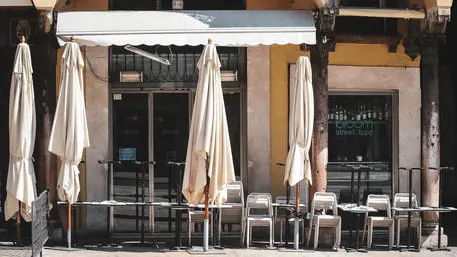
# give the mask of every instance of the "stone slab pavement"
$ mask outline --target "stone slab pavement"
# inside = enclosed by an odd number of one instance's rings
[[[457,256],[457,247],[451,248],[450,252],[440,251],[442,252],[433,252],[424,249],[419,252],[406,252],[379,250],[374,250],[367,253],[348,253],[344,250],[334,251],[317,251],[305,250],[301,252],[283,252],[276,250],[261,249],[257,248],[245,249],[234,249],[214,250],[209,254],[190,254],[185,251],[154,251],[150,248],[143,248],[137,247],[118,249],[115,250],[102,248],[84,249],[79,248],[70,250],[64,248],[46,247],[43,253],[43,257],[138,257],[154,256],[163,257],[183,257],[204,256],[249,257],[276,257],[280,256],[289,257],[296,257],[300,256],[319,257],[355,256],[358,257],[362,256],[369,257],[420,257],[444,257]],[[0,247],[0,257],[29,257],[33,254],[29,248],[8,248]]]

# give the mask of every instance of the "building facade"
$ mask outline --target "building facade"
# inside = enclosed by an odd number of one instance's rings
[[[317,41],[315,45],[297,44],[218,48],[223,70],[232,77],[223,82],[224,94],[237,178],[243,182],[246,192],[271,192],[273,198],[286,194],[281,163],[286,160],[288,148],[288,122],[289,88],[294,78],[294,65],[299,56],[308,55],[312,61],[316,111],[312,151],[313,181],[311,189],[307,183],[302,183],[302,198],[305,203],[313,191],[331,191],[336,193],[342,202],[351,201],[347,196],[352,173],[345,165],[353,162],[369,164],[376,169],[363,175],[363,190],[367,192],[380,191],[391,196],[397,192],[406,192],[408,188],[407,173],[399,171],[399,167],[425,167],[424,171],[413,174],[413,191],[421,200],[422,205],[432,206],[437,204],[437,175],[427,168],[440,166],[439,115],[437,50],[450,14],[450,1],[365,1],[349,0],[337,2],[320,0],[270,1],[248,0],[244,1],[202,1],[198,4],[184,2],[184,10],[313,10]],[[170,60],[172,64],[167,67],[126,51],[123,46],[81,46],[86,61],[85,72],[86,107],[91,144],[85,153],[85,164],[81,165],[81,201],[102,201],[108,199],[107,166],[98,164],[97,160],[136,160],[157,162],[146,167],[132,163],[114,166],[113,194],[115,201],[141,201],[141,183],[146,183],[146,198],[156,201],[175,201],[177,176],[175,170],[166,164],[170,161],[185,161],[186,143],[197,77],[196,63],[203,46],[154,45],[141,48]],[[53,10],[59,13],[82,11],[171,10],[174,1],[164,1],[72,0],[58,1]],[[107,222],[106,209],[83,207],[76,212],[78,231],[104,231]],[[112,217],[112,229],[119,232],[138,231],[139,209],[117,208]],[[171,222],[173,214],[164,210],[151,208],[146,211],[150,233],[169,232],[174,228]],[[42,185],[55,183],[57,162],[45,158],[42,165],[49,168]],[[425,217],[425,242],[436,226],[436,215]],[[55,75],[58,88],[61,48],[57,51]],[[139,75],[138,80],[128,83],[129,76]],[[56,102],[46,99],[50,106]],[[60,25],[56,15],[54,24]]]

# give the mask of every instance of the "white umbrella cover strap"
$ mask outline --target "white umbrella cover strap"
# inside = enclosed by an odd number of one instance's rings
[[[34,96],[32,73],[33,73],[30,50],[28,45],[22,41],[17,47],[11,82],[9,110],[9,145],[10,157],[7,182],[6,186],[7,196],[5,203],[5,219],[7,220],[16,216],[19,210],[19,202],[22,202],[20,212],[25,221],[31,221],[31,206],[32,202],[36,197],[36,181],[32,158],[34,149],[36,128],[36,120]]]
[[[51,133],[50,141],[48,150],[61,158],[62,162],[57,186],[58,196],[60,200],[67,200],[70,204],[77,201],[80,189],[78,164],[80,163],[84,149],[90,146],[89,141],[83,87],[83,74],[84,60],[77,43],[70,42],[66,44],[62,59],[60,90],[55,116]]]
[[[220,71],[220,62],[217,53],[216,47],[212,44],[206,45],[197,65],[199,69],[199,76],[190,130],[185,169],[183,181],[183,194],[190,203],[197,204],[203,202],[205,199],[204,189],[207,183],[207,177],[209,177],[209,201],[217,204],[221,204],[226,201],[227,195],[226,185],[231,182],[235,181],[233,162],[227,121],[221,84]]]
[[[289,129],[289,151],[287,159],[284,179],[284,183],[288,183],[292,187],[305,178],[311,183],[311,168],[309,156],[313,129],[314,113],[314,99],[312,85],[312,72],[309,58],[305,56],[301,56],[297,61],[296,65],[295,82],[291,91],[290,102]]]

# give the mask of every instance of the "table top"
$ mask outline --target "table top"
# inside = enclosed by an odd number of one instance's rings
[[[101,202],[93,201],[84,201],[80,202],[75,202],[71,205],[78,206],[86,205],[99,206],[104,206],[108,207],[113,206],[156,206],[174,208],[176,209],[181,208],[187,209],[192,208],[205,208],[204,204],[200,204],[196,205],[188,204],[186,203],[180,204],[173,202],[172,203],[168,202],[129,202],[107,201],[99,201]],[[240,203],[225,203],[221,206],[213,205],[209,204],[209,208],[225,208],[240,207],[243,205]],[[57,205],[66,205],[69,203],[64,201],[59,201]]]
[[[377,212],[377,210],[375,208],[362,205],[357,206],[357,204],[351,203],[347,204],[342,204],[338,205],[338,208],[343,209],[341,210],[355,213],[362,213]]]
[[[72,205],[77,206],[87,205],[100,206],[108,206],[106,207],[113,206],[159,206],[168,207],[173,205],[177,205],[177,203],[163,202],[126,202],[110,201],[106,200],[108,201],[80,201],[72,203]],[[57,204],[60,205],[66,205],[69,203],[65,201],[58,201]]]
[[[296,204],[294,203],[288,203],[290,204],[282,203],[272,203],[273,208],[274,207],[281,208],[295,208],[296,206]],[[299,206],[302,208],[307,206],[304,204],[299,204]]]
[[[426,211],[433,212],[447,212],[456,211],[457,209],[457,208],[451,207],[422,207],[412,208],[408,208],[392,207],[391,209],[395,211],[412,212],[428,212]]]

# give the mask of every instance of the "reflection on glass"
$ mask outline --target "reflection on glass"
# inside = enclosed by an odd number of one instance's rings
[[[169,166],[167,162],[185,162],[186,157],[189,128],[189,93],[159,93],[153,95],[153,117],[152,115],[154,130],[154,158],[156,162],[154,169],[154,201],[159,202],[175,202],[177,194],[177,185],[182,183],[182,177],[178,178],[178,168]],[[161,208],[155,208],[155,231],[158,232],[174,231],[174,217],[175,213],[167,209]]]
[[[141,178],[143,170],[141,166],[132,162],[136,160],[141,161],[148,161],[148,94],[116,94],[116,98],[113,101],[113,156],[115,160],[123,160],[123,164],[114,166],[114,179],[113,184],[114,196],[114,200],[122,202],[136,202],[141,201],[142,193],[141,187],[142,183]],[[115,231],[138,231],[140,225],[141,215],[140,209],[136,207],[119,207],[114,209],[114,227]],[[148,201],[148,178],[147,171],[145,171],[146,176],[144,180],[145,190],[145,201]],[[148,214],[147,207],[145,213],[146,218]]]

